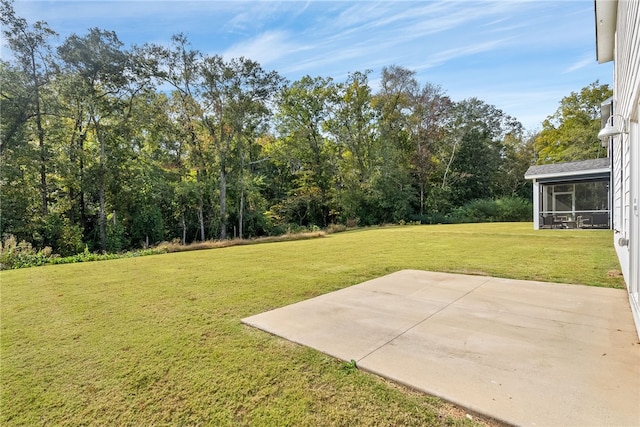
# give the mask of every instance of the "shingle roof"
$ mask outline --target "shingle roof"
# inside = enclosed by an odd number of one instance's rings
[[[529,167],[525,174],[525,179],[530,179],[542,176],[578,175],[591,173],[605,169],[610,169],[610,158],[599,158],[601,159],[596,159],[574,162],[560,163],[544,165],[538,165]]]

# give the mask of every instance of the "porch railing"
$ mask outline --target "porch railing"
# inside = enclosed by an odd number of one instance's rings
[[[576,210],[574,211],[544,211],[540,212],[540,228],[591,228],[606,229],[610,228],[610,210]]]

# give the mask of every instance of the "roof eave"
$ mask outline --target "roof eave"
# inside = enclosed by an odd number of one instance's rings
[[[605,63],[614,60],[615,35],[617,18],[617,0],[594,0],[595,7],[596,39],[596,54],[598,63]]]
[[[586,175],[603,174],[610,173],[610,168],[600,168],[602,169],[583,170],[579,171],[567,172],[561,172],[542,174],[537,174],[525,175],[525,179],[545,179],[552,178],[573,177],[575,176]]]

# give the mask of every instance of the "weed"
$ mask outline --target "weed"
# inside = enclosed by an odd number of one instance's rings
[[[343,362],[342,367],[341,369],[345,372],[349,374],[354,372],[358,369],[357,368],[356,360],[352,359],[348,362]]]

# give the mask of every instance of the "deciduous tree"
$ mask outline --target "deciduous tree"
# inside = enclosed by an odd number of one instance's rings
[[[547,117],[542,124],[543,127],[535,139],[535,150],[538,164],[543,164],[585,160],[606,157],[607,153],[601,144],[597,137],[601,125],[600,118],[600,104],[612,95],[612,91],[608,84],[601,84],[597,81],[583,88],[578,92],[573,92],[561,100],[560,105],[554,114]]]
[[[129,89],[128,56],[122,49],[123,45],[114,32],[93,28],[84,36],[70,35],[58,49],[58,53],[69,73],[73,75],[81,91],[82,101],[94,136],[99,146],[97,175],[99,206],[99,217],[98,221],[100,241],[100,246],[103,252],[107,250],[106,221],[106,196],[108,167],[107,162],[107,146],[110,142],[113,145],[117,144],[118,128],[129,118],[131,110],[131,98],[134,94]]]
[[[48,158],[44,120],[46,112],[46,107],[43,100],[43,91],[50,80],[51,70],[51,50],[50,39],[57,34],[43,21],[38,21],[30,25],[25,19],[16,15],[11,1],[3,0],[0,3],[0,23],[3,27],[2,33],[23,73],[23,80],[27,91],[22,93],[22,97],[16,93],[12,95],[6,94],[13,101],[13,106],[22,109],[20,113],[13,116],[14,120],[35,120],[35,135],[38,145],[41,204],[41,210],[43,217],[48,214],[47,166]],[[13,132],[8,136],[15,136]],[[0,144],[0,150],[4,144]]]

